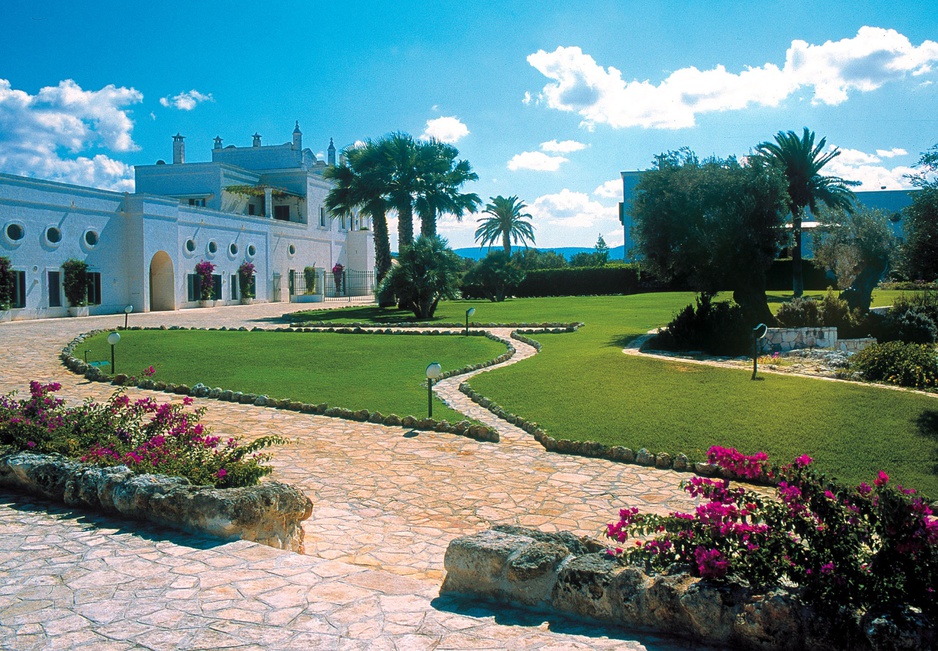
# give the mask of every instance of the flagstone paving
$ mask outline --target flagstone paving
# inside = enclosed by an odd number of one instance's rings
[[[274,452],[275,479],[299,486],[315,502],[311,518],[305,522],[305,557],[244,542],[226,544],[58,507],[15,494],[0,494],[0,648],[71,648],[94,644],[96,649],[157,648],[386,648],[390,649],[521,648],[553,649],[580,648],[676,649],[688,646],[617,630],[582,625],[473,602],[439,596],[444,551],[452,538],[502,523],[597,536],[623,505],[661,512],[690,506],[678,488],[680,473],[548,453],[525,432],[499,420],[457,391],[464,376],[441,382],[434,388],[451,406],[499,428],[501,443],[486,443],[448,434],[417,431],[209,400],[196,400],[207,409],[204,421],[220,434],[253,437],[276,432],[296,442]],[[0,324],[0,393],[25,389],[29,380],[59,381],[68,400],[105,399],[114,388],[68,373],[57,360],[59,349],[79,332],[122,325],[123,315]],[[131,315],[132,325],[275,326],[282,312],[300,307],[282,303]],[[514,364],[535,353],[532,347],[515,342]]]

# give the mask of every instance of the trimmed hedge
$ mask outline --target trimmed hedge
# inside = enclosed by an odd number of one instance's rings
[[[582,267],[551,269],[528,271],[525,278],[513,292],[516,297],[535,297],[589,295],[632,294],[641,292],[639,267],[635,265],[607,265],[603,267]]]

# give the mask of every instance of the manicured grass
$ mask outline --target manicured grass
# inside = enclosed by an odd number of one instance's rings
[[[621,349],[627,341],[665,323],[695,297],[690,292],[609,297],[516,299],[497,304],[484,301],[458,301],[441,304],[438,319],[459,322],[469,307],[477,307],[474,322],[581,321],[587,324],[577,333],[534,336],[543,346],[541,354],[523,363],[475,376],[470,385],[512,412],[541,424],[553,437],[586,440],[673,453],[682,452],[699,461],[712,444],[732,446],[750,454],[764,449],[776,462],[788,462],[805,453],[815,458],[819,468],[849,483],[869,482],[881,468],[901,483],[938,497],[938,398],[877,387],[770,374],[753,383],[750,371],[709,367],[623,355]],[[367,313],[355,309],[328,313],[328,320],[362,321]],[[889,304],[900,292],[875,292],[873,304]],[[376,318],[392,318],[400,312],[370,309]],[[775,308],[791,294],[772,294]]]
[[[261,395],[353,409],[368,409],[388,414],[423,416],[427,414],[426,366],[432,361],[439,361],[444,371],[489,360],[505,352],[505,346],[481,336],[349,335],[326,333],[294,333],[215,331],[132,331],[123,331],[116,352],[116,372],[140,377],[142,370],[153,364],[156,372],[152,379],[192,386],[197,383]],[[79,357],[89,348],[88,360],[110,360],[110,350],[104,333],[88,339],[76,353]],[[434,418],[456,422],[465,418],[435,398],[433,412]]]

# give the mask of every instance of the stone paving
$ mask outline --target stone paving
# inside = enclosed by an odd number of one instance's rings
[[[208,409],[203,420],[219,434],[253,437],[276,431],[297,443],[275,450],[273,478],[299,486],[315,502],[311,518],[305,524],[305,557],[244,542],[225,544],[53,505],[14,494],[0,494],[0,647],[20,649],[71,648],[233,649],[352,648],[422,649],[493,648],[572,649],[578,648],[677,649],[688,645],[675,642],[457,599],[438,597],[444,551],[452,538],[504,523],[596,536],[625,504],[660,512],[689,507],[678,487],[680,473],[548,453],[526,433],[495,418],[456,390],[463,376],[440,382],[435,389],[451,406],[500,429],[501,443],[486,443],[452,435],[396,428],[208,400],[196,400]],[[63,398],[104,400],[114,388],[70,374],[57,360],[58,350],[79,332],[122,325],[123,315],[0,324],[0,393],[25,389],[30,379],[61,382]],[[132,325],[273,326],[290,304],[253,305],[131,315]],[[535,353],[532,347],[515,342],[514,364]]]

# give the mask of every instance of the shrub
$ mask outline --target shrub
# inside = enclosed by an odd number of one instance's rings
[[[250,261],[245,261],[238,267],[238,280],[240,293],[243,298],[255,298],[255,266]]]
[[[205,409],[185,410],[193,399],[185,397],[182,404],[160,404],[148,397],[132,401],[118,389],[104,405],[87,401],[79,407],[68,407],[63,400],[51,395],[62,387],[57,383],[43,384],[32,381],[29,399],[16,400],[13,394],[0,397],[0,444],[38,453],[58,453],[100,466],[125,465],[137,473],[157,473],[185,477],[195,484],[215,486],[221,488],[254,485],[262,477],[271,473],[272,467],[263,464],[270,456],[258,452],[266,447],[287,442],[280,436],[265,436],[243,446],[231,438],[224,441],[198,422]]]
[[[11,266],[11,262],[9,258],[5,256],[0,256],[0,310],[9,309],[14,297],[14,286],[15,278]]]
[[[201,260],[195,267],[195,272],[199,280],[200,300],[211,300],[215,298],[214,293],[214,282],[213,273],[215,269],[215,265],[209,261]]]
[[[850,369],[861,374],[867,380],[873,382],[884,382],[906,387],[927,388],[938,386],[938,359],[934,345],[929,345],[892,341],[872,345],[852,356],[850,362]]]
[[[447,241],[437,236],[421,236],[410,246],[404,247],[399,256],[399,264],[392,267],[377,290],[377,294],[393,293],[397,298],[401,309],[412,310],[418,319],[431,319],[441,299],[453,299],[458,297],[460,259],[447,245]]]
[[[513,293],[518,297],[630,294],[640,292],[640,277],[638,265],[607,264],[603,267],[572,267],[529,271]]]
[[[934,321],[926,311],[917,307],[911,307],[904,310],[890,310],[882,325],[878,338],[881,342],[892,341],[902,341],[908,343],[933,344],[938,336],[938,331]]]
[[[62,266],[63,272],[63,285],[66,298],[70,307],[78,307],[86,305],[89,280],[87,272],[87,265],[85,261],[74,259],[69,259],[64,262]]]
[[[502,302],[525,277],[525,272],[503,251],[496,250],[490,253],[472,269],[463,276],[462,284],[460,290],[463,298],[486,298],[493,302]]]
[[[311,266],[304,267],[305,294],[316,294],[316,276],[317,276],[315,267]]]
[[[934,291],[926,291],[909,295],[903,294],[898,297],[894,302],[891,311],[903,311],[911,309],[916,309],[928,315],[934,323],[938,323],[938,292]]]
[[[913,490],[890,485],[889,477],[882,470],[871,486],[865,483],[853,488],[844,487],[811,470],[812,459],[806,455],[781,468],[771,466],[765,453],[746,457],[735,450],[714,446],[708,453],[709,460],[729,472],[746,477],[768,476],[778,480],[775,500],[741,488],[730,488],[730,481],[696,477],[682,484],[685,490],[700,501],[693,514],[676,512],[664,516],[639,513],[637,508],[621,509],[618,522],[609,524],[605,535],[621,544],[631,537],[655,536],[609,551],[625,562],[640,563],[662,572],[679,563],[694,575],[717,582],[733,579],[744,581],[755,587],[768,588],[786,581],[800,586],[802,598],[817,609],[851,617],[855,612],[905,604],[923,610],[928,617],[938,616],[935,590],[938,585],[938,522],[924,499]]]
[[[812,299],[795,298],[791,301],[780,306],[775,316],[780,326],[789,328],[810,327],[817,327],[822,325],[819,306],[818,302]]]
[[[669,350],[697,350],[716,355],[741,355],[751,352],[751,329],[740,306],[726,302],[713,302],[711,295],[701,294],[696,301],[696,310],[694,305],[689,305],[676,315],[666,328],[655,340],[656,345]]]

